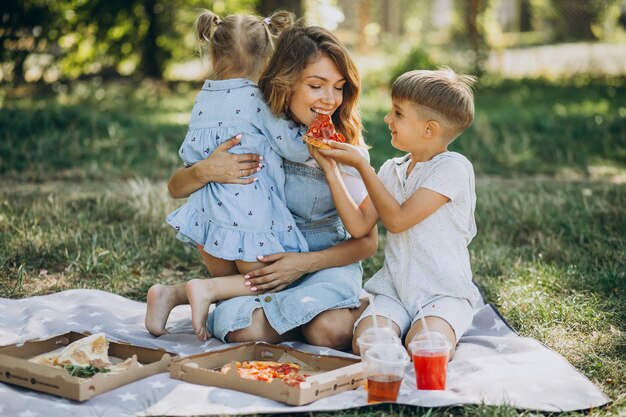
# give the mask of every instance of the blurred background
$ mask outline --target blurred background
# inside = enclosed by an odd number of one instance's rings
[[[486,72],[508,76],[555,76],[575,72],[618,74],[626,72],[626,1],[622,0],[214,0],[21,0],[3,2],[0,6],[0,82],[53,82],[99,75],[103,77],[148,77],[172,80],[197,80],[203,77],[207,69],[194,55],[195,48],[191,28],[198,9],[207,8],[219,14],[251,12],[264,16],[277,9],[287,9],[315,24],[331,29],[358,57],[364,71],[387,68],[411,56],[417,65],[440,61],[477,74]]]
[[[449,147],[471,159],[476,175],[478,234],[470,246],[474,280],[512,326],[522,335],[535,338],[563,355],[616,401],[611,406],[594,412],[598,416],[623,415],[626,408],[626,235],[626,0],[11,0],[0,1],[0,297],[19,298],[78,288],[96,288],[141,301],[153,283],[172,283],[208,275],[197,252],[179,243],[163,218],[182,203],[169,197],[165,181],[182,164],[177,152],[185,134],[193,101],[211,65],[195,53],[192,25],[200,7],[222,14],[253,12],[265,17],[275,9],[287,9],[333,31],[348,46],[361,72],[363,88],[360,108],[373,166],[377,169],[387,159],[400,154],[390,144],[389,129],[382,119],[390,109],[389,84],[403,71],[445,65],[480,77],[475,89],[476,115],[474,123]],[[363,261],[365,281],[382,266],[386,230],[379,224],[379,252]],[[516,415],[508,411],[485,412],[483,405],[474,415]]]

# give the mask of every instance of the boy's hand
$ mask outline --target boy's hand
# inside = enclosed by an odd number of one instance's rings
[[[337,166],[335,161],[319,153],[320,149],[313,146],[309,144],[308,146],[309,152],[311,155],[325,172],[329,172],[336,168]]]
[[[323,156],[329,158],[337,162],[352,166],[358,169],[358,165],[364,162],[367,163],[367,161],[355,146],[349,144],[336,142],[337,141],[330,141],[324,140],[325,144],[329,145],[333,149],[322,149],[316,150]]]

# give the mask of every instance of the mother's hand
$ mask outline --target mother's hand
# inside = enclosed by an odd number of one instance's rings
[[[259,171],[261,166],[262,156],[255,154],[239,154],[231,153],[228,151],[240,143],[242,135],[239,134],[221,144],[205,159],[199,162],[194,165],[199,179],[206,183],[210,182],[236,184],[248,184],[256,181],[256,178],[250,176]]]
[[[196,163],[190,167],[177,169],[170,178],[167,184],[170,195],[174,198],[186,198],[192,193],[209,183],[249,184],[255,181],[256,177],[249,177],[260,170],[262,156],[254,154],[235,154],[227,151],[240,143],[241,133],[221,144],[205,159]]]
[[[307,258],[308,253],[286,252],[264,256],[258,258],[259,262],[267,263],[267,265],[248,273],[244,276],[245,284],[250,286],[251,291],[277,292],[282,290],[298,279],[303,275],[309,272]]]

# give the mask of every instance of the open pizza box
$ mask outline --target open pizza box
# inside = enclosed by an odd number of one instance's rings
[[[28,361],[36,357],[48,355],[61,351],[69,345],[89,336],[79,333],[70,332],[44,340],[29,341],[20,345],[16,344],[0,347],[0,382],[7,383],[79,401],[84,401],[96,395],[147,377],[166,371],[174,355],[163,350],[146,348],[118,342],[108,341],[108,356],[112,364],[126,363],[122,370],[116,372],[96,373],[92,376],[86,377],[71,376],[65,368]]]
[[[325,356],[300,351],[287,346],[273,345],[261,342],[248,343],[233,347],[174,359],[170,367],[171,378],[198,384],[226,388],[258,395],[291,405],[303,405],[340,392],[357,388],[364,384],[361,359],[336,356]],[[306,376],[305,381],[289,384],[277,377],[268,382],[242,378],[237,371],[237,361],[272,361],[282,363],[295,363],[299,365],[301,373]]]

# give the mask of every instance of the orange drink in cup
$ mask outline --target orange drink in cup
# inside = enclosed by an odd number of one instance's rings
[[[417,390],[445,390],[447,369],[450,349],[450,344],[446,338],[441,333],[435,332],[419,333],[409,344],[415,370]]]
[[[402,345],[398,343],[393,343],[389,344],[379,344],[369,347],[363,356],[364,370],[367,381],[368,403],[387,402],[396,402],[397,400],[404,373],[405,368],[409,361],[409,357]]]

